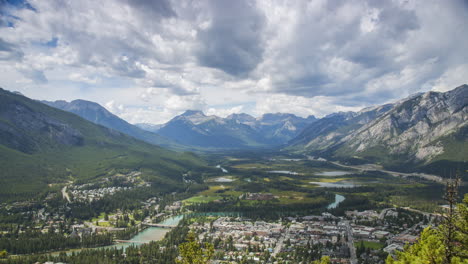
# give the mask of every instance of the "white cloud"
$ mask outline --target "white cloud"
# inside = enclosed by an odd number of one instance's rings
[[[287,113],[292,113],[304,117],[311,115],[318,117],[322,117],[327,114],[342,111],[344,112],[349,111],[358,111],[363,108],[363,105],[359,106],[343,106],[340,104],[340,100],[333,97],[318,96],[313,98],[308,98],[300,96],[282,95],[272,95],[258,100],[254,112],[258,115],[265,113],[274,113],[278,112]]]
[[[3,88],[21,91],[36,99],[69,99],[83,98],[104,104],[112,100],[124,109],[113,108],[120,116],[134,120],[165,120],[187,109],[199,109],[223,115],[240,109],[258,115],[267,112],[290,112],[302,115],[314,114],[320,116],[336,111],[354,109],[397,99],[419,91],[434,90],[445,91],[468,81],[466,44],[468,40],[468,6],[465,0],[442,2],[436,0],[420,1],[327,1],[323,0],[286,2],[278,0],[200,1],[180,0],[143,1],[116,0],[90,1],[30,0],[31,4],[37,11],[26,8],[8,8],[8,20],[14,27],[0,26],[0,75]]]
[[[433,86],[430,88],[434,91],[444,92],[450,90],[463,84],[467,84],[468,72],[468,64],[464,64],[448,69],[441,77],[431,82],[426,83],[429,86]]]
[[[68,77],[70,81],[81,82],[91,84],[97,84],[99,81],[99,79],[95,77],[89,77],[80,73],[71,73]]]
[[[240,113],[244,110],[242,105],[238,106],[236,106],[229,108],[217,108],[211,107],[206,110],[205,114],[210,115],[215,115],[221,117],[226,117],[232,114],[236,113]]]
[[[113,100],[111,100],[104,105],[107,110],[117,115],[124,113],[125,113],[125,109],[126,110],[123,104],[118,104]]]
[[[164,103],[164,107],[167,109],[175,111],[194,110],[202,110],[206,105],[204,101],[201,97],[197,95],[189,96],[185,96],[171,95]]]

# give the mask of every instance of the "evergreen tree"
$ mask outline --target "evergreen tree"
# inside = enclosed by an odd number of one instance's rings
[[[196,240],[194,232],[190,232],[187,237],[187,242],[181,244],[179,247],[180,258],[175,261],[180,264],[205,264],[209,262],[214,253],[214,248],[212,244],[208,243],[201,244],[200,242]]]
[[[313,260],[312,264],[331,264],[330,257],[328,256],[323,256],[320,260],[314,261]]]
[[[456,196],[456,190],[458,187],[459,178],[454,181],[448,183],[445,198],[449,205],[448,211],[442,224],[436,228],[429,227],[423,230],[418,241],[413,246],[407,246],[403,252],[397,252],[397,260],[394,260],[390,255],[387,259],[386,264],[408,264],[417,263],[440,264],[468,264],[468,194],[466,194],[462,203],[455,207]]]

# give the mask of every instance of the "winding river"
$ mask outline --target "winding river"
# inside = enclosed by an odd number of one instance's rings
[[[52,255],[58,255],[62,252],[64,252],[68,255],[74,252],[76,253],[81,251],[85,249],[98,249],[111,248],[124,249],[130,246],[140,245],[146,243],[153,241],[158,241],[163,239],[166,233],[167,233],[171,230],[168,228],[153,227],[149,227],[144,230],[140,232],[129,240],[131,242],[116,243],[112,245],[92,248],[71,249],[69,250],[50,253]],[[163,225],[176,225],[183,219],[183,214],[178,216],[171,217],[159,223]]]

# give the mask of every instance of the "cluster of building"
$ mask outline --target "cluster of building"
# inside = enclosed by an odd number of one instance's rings
[[[266,200],[272,200],[280,197],[274,196],[274,195],[270,193],[246,193],[239,196],[239,199],[252,200],[261,200],[259,201]]]
[[[72,199],[75,201],[86,201],[90,202],[101,199],[105,196],[115,194],[116,192],[128,190],[132,189],[132,187],[107,187],[103,188],[94,189],[86,190],[82,190],[76,189],[69,191],[72,195]]]
[[[387,231],[385,231],[383,227],[379,226],[380,227],[371,227],[359,225],[351,224],[353,235],[356,239],[366,240],[371,241],[376,240],[376,242],[379,241],[384,238],[388,237],[391,233]]]
[[[141,172],[137,171],[133,171],[127,174],[118,174],[108,178],[104,178],[99,182],[95,183],[91,183],[80,185],[72,186],[69,192],[73,195],[71,197],[73,201],[86,201],[90,202],[101,199],[107,195],[112,195],[116,193],[116,192],[130,190],[136,187],[150,186],[150,184],[144,181],[140,178]],[[123,186],[109,186],[114,179],[118,180]],[[93,186],[103,186],[98,188],[93,188]]]
[[[182,208],[182,203],[181,201],[177,201],[175,202],[174,202],[170,205],[166,205],[164,208],[165,211],[173,212],[178,211]],[[155,209],[157,210],[160,208]]]
[[[376,263],[383,263],[385,252],[393,254],[395,250],[402,250],[405,244],[411,244],[415,242],[421,229],[425,226],[421,221],[409,227],[396,227],[394,223],[390,223],[387,219],[400,216],[395,208],[389,208],[378,212],[373,210],[359,211],[347,211],[344,217],[336,217],[328,213],[324,213],[319,216],[309,216],[297,218],[287,218],[280,222],[252,221],[242,218],[221,217],[212,222],[198,223],[191,224],[191,228],[197,231],[200,240],[213,242],[218,241],[214,246],[219,256],[223,256],[219,261],[246,258],[259,262],[272,263],[268,260],[273,257],[277,260],[281,259],[286,261],[289,257],[294,255],[297,248],[319,248],[322,255],[331,256],[332,263],[357,263],[358,258],[367,258],[372,260]],[[356,248],[360,241],[379,243],[383,247],[379,250],[373,249],[360,256],[356,256]],[[361,224],[366,221],[373,224]]]
[[[349,257],[349,250],[346,241],[346,225],[341,222],[336,222],[329,213],[321,216],[310,216],[298,219],[293,218],[287,219],[283,222],[250,221],[247,219],[239,218],[221,217],[211,223],[193,224],[191,227],[199,233],[199,239],[211,241],[219,240],[223,241],[222,246],[217,248],[217,251],[223,252],[224,259],[232,259],[232,255],[238,258],[247,258],[259,261],[266,255],[278,258],[283,258],[298,247],[303,247],[320,244],[318,248],[322,249],[322,253],[331,256],[340,263]],[[232,246],[227,246],[228,242]]]

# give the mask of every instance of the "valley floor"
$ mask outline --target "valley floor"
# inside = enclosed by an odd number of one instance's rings
[[[145,182],[138,170],[118,175],[113,179],[83,184],[68,183],[43,203],[30,202],[3,204],[0,222],[0,250],[5,249],[11,257],[0,261],[11,263],[26,263],[33,260],[44,264],[47,260],[75,263],[79,259],[89,258],[97,260],[113,253],[113,263],[134,263],[130,260],[151,260],[155,263],[174,263],[178,253],[175,246],[183,242],[189,230],[195,232],[199,240],[213,244],[218,263],[231,263],[242,260],[246,263],[278,263],[284,261],[291,263],[301,263],[318,259],[323,255],[330,256],[337,263],[382,263],[386,256],[405,244],[414,242],[422,228],[431,223],[437,223],[444,202],[442,198],[444,187],[442,180],[392,172],[373,167],[351,166],[306,157],[227,155],[211,158],[211,167],[204,172],[201,179],[191,178],[189,174],[183,176],[186,192],[158,193],[151,182]],[[184,219],[169,225],[157,223],[183,214]],[[143,253],[135,255],[137,249],[141,252],[154,252],[149,255]],[[96,248],[93,250],[76,250],[76,248]],[[460,191],[466,194],[466,185]]]

